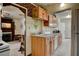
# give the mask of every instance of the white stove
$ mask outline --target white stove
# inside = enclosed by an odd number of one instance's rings
[[[0,29],[0,56],[9,56],[10,52],[9,54],[10,51],[9,44],[7,43],[2,40],[2,31]]]

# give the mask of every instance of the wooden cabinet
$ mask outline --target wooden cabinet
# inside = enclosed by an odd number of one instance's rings
[[[43,19],[48,21],[48,15],[47,11],[44,10],[43,13]]]
[[[32,52],[32,56],[48,56],[53,55],[53,54],[57,47],[61,46],[62,42],[62,38],[61,33],[60,35],[59,33],[57,38],[52,35],[53,36],[49,36],[51,37],[49,38],[45,36],[44,37],[42,36],[36,36],[34,34],[31,38],[31,42]]]
[[[40,7],[38,7],[38,14],[39,18],[43,20],[44,19],[43,16],[44,16],[43,9]]]
[[[31,42],[32,50],[32,56],[49,56],[50,54],[50,40],[44,37],[34,36],[30,37],[32,38]]]
[[[32,11],[32,15],[35,19],[36,18],[43,20],[48,20],[48,16],[47,11],[40,7],[36,7],[35,8],[34,7]]]
[[[32,17],[34,18],[38,18],[38,12],[39,12],[37,7],[34,7],[32,10]]]
[[[50,54],[51,56],[54,52],[54,39],[53,35],[50,39]]]

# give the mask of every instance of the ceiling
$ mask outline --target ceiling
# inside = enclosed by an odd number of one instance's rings
[[[58,13],[55,14],[58,19],[70,19],[71,17],[71,10],[68,10]]]
[[[24,14],[19,8],[12,6],[4,6],[2,9],[2,15],[6,17],[14,18],[15,20],[15,18],[18,19],[24,18]]]
[[[48,13],[54,14],[52,13],[57,12],[63,10],[68,9],[76,5],[79,5],[79,4],[75,3],[77,4],[73,3],[64,3],[64,5],[65,6],[61,7],[61,3],[36,3],[36,5],[40,6],[48,11]]]

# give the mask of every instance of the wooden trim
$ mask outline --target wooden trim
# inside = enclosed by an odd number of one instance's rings
[[[12,4],[24,9],[28,9],[18,4],[12,3]]]

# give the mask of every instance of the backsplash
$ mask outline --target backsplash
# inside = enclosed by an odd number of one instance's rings
[[[32,33],[37,33],[42,31],[42,21],[33,19],[32,17],[27,16],[26,22],[27,20],[27,25],[26,25],[28,30]]]

